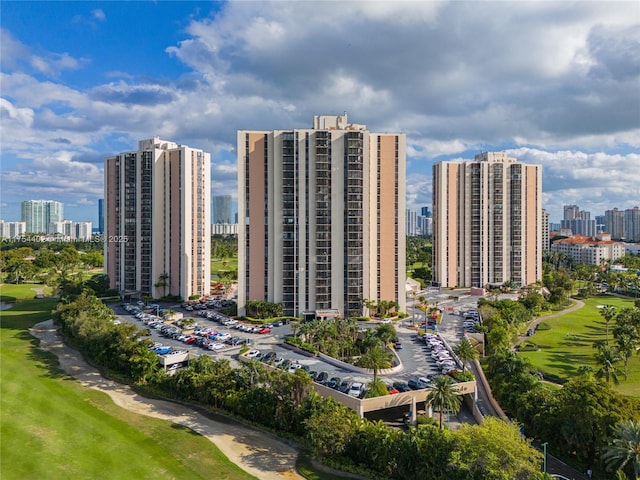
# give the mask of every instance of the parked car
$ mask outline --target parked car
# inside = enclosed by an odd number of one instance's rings
[[[262,359],[263,362],[265,363],[269,363],[275,360],[276,356],[277,356],[276,352],[270,351],[271,352],[266,352]]]
[[[296,363],[291,363],[291,364],[288,369],[288,373],[295,373],[295,371],[301,368],[301,365],[299,363],[295,362]]]
[[[394,382],[392,386],[400,392],[406,392],[411,391],[411,389],[407,383],[405,382]]]
[[[315,380],[317,383],[321,383],[324,384],[328,379],[328,373],[324,371],[319,374],[318,375]]]
[[[264,328],[259,329],[257,333],[260,334],[267,334],[271,332],[271,329],[267,327],[262,327]]]
[[[341,381],[342,380],[338,377],[333,377],[327,382],[327,386],[333,389],[335,389],[340,385]]]
[[[260,353],[260,351],[258,350],[250,350],[246,355],[247,358],[253,358],[257,357]]]
[[[408,381],[408,386],[413,390],[419,390],[427,388],[427,384],[422,382],[418,379],[412,379]]]
[[[394,387],[391,385],[386,385],[387,387],[388,393],[393,395],[394,394],[399,394],[399,390],[398,390]]]
[[[350,388],[352,382],[348,380],[343,380],[340,384],[337,390],[343,393],[347,394]]]
[[[358,397],[360,396],[364,389],[364,384],[363,384],[359,382],[353,382],[350,387],[348,394],[357,398]]]

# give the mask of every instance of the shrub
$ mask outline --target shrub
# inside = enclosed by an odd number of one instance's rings
[[[540,346],[539,348],[535,343],[531,342],[523,342],[519,347],[519,351],[522,352],[532,351],[536,351],[540,350]]]
[[[475,378],[472,372],[468,371],[459,371],[457,370],[449,373],[450,376],[456,380],[460,382],[462,382],[473,381]]]
[[[542,322],[537,326],[537,330],[549,330],[551,329],[550,325],[546,322]]]

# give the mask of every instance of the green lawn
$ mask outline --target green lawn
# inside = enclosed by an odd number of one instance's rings
[[[581,365],[589,365],[597,369],[594,359],[595,350],[592,346],[595,340],[606,340],[606,324],[599,312],[598,305],[613,305],[620,309],[626,307],[633,307],[633,300],[614,297],[594,297],[586,300],[583,308],[560,317],[543,321],[551,328],[547,330],[539,330],[529,339],[540,347],[540,351],[520,353],[525,357],[548,378],[570,379]],[[640,397],[640,355],[635,355],[629,360],[628,369],[628,380],[624,379],[622,372],[619,376],[620,384],[613,387],[619,392],[625,395]],[[610,344],[614,344],[612,332],[614,321],[609,323],[609,338]],[[623,366],[621,362],[618,367],[623,371]]]
[[[0,387],[1,391],[0,406],[0,476],[3,480],[91,478],[102,479],[160,478],[165,479],[255,479],[229,461],[209,440],[190,430],[176,424],[134,414],[114,405],[107,395],[84,387],[60,372],[55,357],[38,349],[36,340],[26,330],[33,324],[49,318],[55,301],[48,299],[33,300],[32,285],[1,285],[0,292],[4,301],[17,301],[12,309],[0,312]]]

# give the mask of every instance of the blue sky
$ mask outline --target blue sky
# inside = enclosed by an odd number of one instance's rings
[[[559,221],[563,204],[576,204],[594,216],[612,208],[630,208],[640,204],[640,5],[636,2],[341,2],[333,1],[311,2],[21,2],[1,1],[0,6],[1,81],[0,86],[0,219],[19,221],[21,200],[48,199],[65,202],[65,216],[72,220],[97,222],[97,199],[102,197],[104,156],[135,149],[139,140],[157,136],[211,152],[213,194],[236,194],[235,135],[238,129],[309,128],[314,114],[340,114],[346,110],[352,122],[366,124],[371,131],[399,131],[407,133],[407,204],[414,210],[431,204],[431,165],[442,159],[469,159],[482,150],[506,150],[521,161],[543,164],[543,206]]]

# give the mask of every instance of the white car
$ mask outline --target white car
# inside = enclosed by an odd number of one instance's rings
[[[229,333],[220,333],[216,338],[217,340],[222,341],[226,340],[232,337],[231,336]]]
[[[224,344],[220,343],[210,343],[208,347],[209,350],[219,350],[224,348],[225,346]]]
[[[257,357],[260,353],[260,351],[258,350],[250,350],[246,355],[247,358],[253,358]]]
[[[288,370],[288,373],[296,373],[294,372],[302,367],[303,366],[298,363],[292,363]]]
[[[349,395],[352,396],[357,397],[361,394],[364,387],[364,385],[363,384],[358,382],[353,382],[348,392]]]

